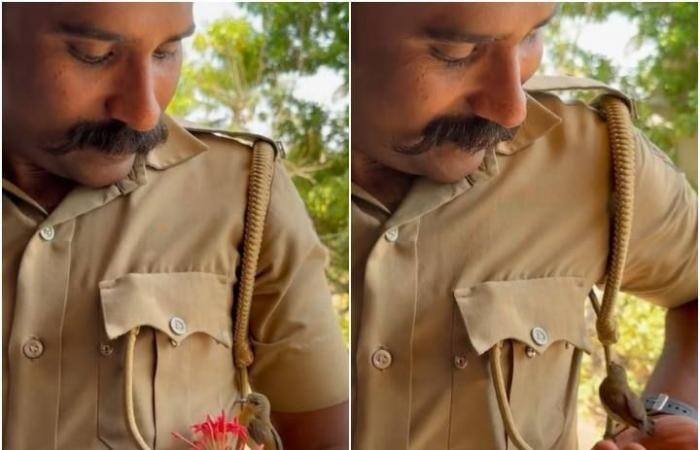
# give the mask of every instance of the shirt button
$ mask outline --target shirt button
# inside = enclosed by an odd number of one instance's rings
[[[535,349],[529,346],[528,345],[525,349],[526,356],[529,358],[533,358],[537,356],[537,353]]]
[[[110,345],[105,343],[101,343],[103,344],[100,344],[100,353],[104,356],[109,356],[113,354],[114,348]]]
[[[30,338],[23,346],[23,352],[26,357],[30,359],[34,359],[39,358],[43,354],[44,350],[44,346],[42,342],[37,338]]]
[[[40,229],[39,234],[42,239],[46,241],[50,241],[54,239],[55,235],[55,231],[54,227],[49,225],[44,227]]]
[[[466,368],[468,364],[468,361],[466,357],[462,356],[455,356],[454,360],[454,364],[456,368],[462,370]]]
[[[385,233],[385,239],[390,242],[394,242],[398,239],[399,235],[399,231],[397,227],[390,227]]]
[[[169,324],[171,329],[175,334],[180,336],[185,334],[187,330],[186,322],[182,318],[178,317],[172,317]]]
[[[380,348],[373,353],[372,358],[372,363],[374,367],[380,370],[384,370],[388,368],[391,364],[393,359],[391,354],[387,349]]]
[[[548,334],[543,328],[539,327],[534,327],[531,331],[531,336],[536,345],[542,346],[546,345],[549,339]]]

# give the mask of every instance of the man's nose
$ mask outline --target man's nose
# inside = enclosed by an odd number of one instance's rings
[[[113,94],[107,99],[107,108],[110,118],[121,121],[136,131],[147,131],[152,129],[157,125],[162,112],[156,96],[156,88],[153,70],[150,63],[146,62],[139,64],[132,64],[127,67],[115,86]]]
[[[504,49],[495,55],[491,63],[483,72],[480,84],[480,89],[472,94],[468,100],[470,108],[474,114],[499,124],[507,129],[519,126],[526,118],[526,96],[522,86],[520,64],[517,47],[514,49]]]

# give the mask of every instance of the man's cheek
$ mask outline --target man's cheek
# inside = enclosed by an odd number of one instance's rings
[[[155,91],[156,100],[162,111],[165,111],[176,92],[182,72],[182,53],[176,57],[177,59],[153,72],[153,88]]]
[[[179,83],[181,72],[181,66],[178,62],[177,68],[162,74],[155,80],[156,96],[157,101],[160,106],[162,111],[166,111],[165,110],[175,94]]]
[[[533,48],[522,53],[521,56],[521,78],[523,83],[533,76],[539,67],[543,56],[543,46],[541,42]]]
[[[83,67],[66,52],[54,45],[47,51],[36,68],[31,85],[31,90],[35,98],[28,100],[31,105],[41,102],[40,111],[53,116],[58,120],[62,117],[69,117],[78,116],[84,119],[89,118],[101,113],[98,97],[98,93],[104,83],[104,75],[93,68]]]
[[[446,76],[438,71],[425,69],[410,78],[410,83],[400,85],[394,96],[395,100],[394,117],[397,125],[406,128],[413,128],[420,131],[432,120],[440,116],[455,114],[464,114],[465,104],[464,81],[455,77]]]

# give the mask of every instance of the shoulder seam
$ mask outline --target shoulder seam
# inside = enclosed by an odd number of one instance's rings
[[[276,141],[263,135],[249,132],[237,132],[219,129],[209,128],[186,122],[179,124],[190,133],[198,133],[207,134],[234,141],[251,149],[252,149],[256,141],[264,141],[270,144],[275,151],[275,157],[285,158],[285,154],[284,147],[281,141]]]
[[[598,103],[601,97],[607,95],[611,95],[616,97],[623,101],[628,107],[633,117],[637,119],[637,111],[634,99],[621,91],[602,82],[593,79],[581,77],[561,76],[547,76],[541,75],[533,77],[524,84],[524,89],[529,92],[535,93],[542,92],[555,93],[558,91],[573,91],[577,90],[596,91],[603,91],[589,104],[594,105]]]

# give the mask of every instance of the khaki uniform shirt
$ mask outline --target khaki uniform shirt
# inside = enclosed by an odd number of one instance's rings
[[[194,136],[168,118],[169,139],[144,158],[138,157],[128,178],[104,189],[75,188],[50,215],[9,181],[3,180],[3,448],[18,450],[136,448],[126,426],[123,396],[125,332],[141,325],[135,351],[134,376],[135,415],[140,430],[153,449],[187,448],[170,435],[172,431],[189,437],[192,424],[231,409],[236,396],[232,350],[232,308],[237,269],[241,256],[243,224],[251,149],[242,143],[209,133]],[[347,400],[347,355],[333,310],[324,274],[326,255],[294,186],[277,163],[253,300],[251,330],[256,360],[250,373],[253,388],[267,395],[275,411],[296,412],[327,408]]]
[[[515,448],[506,438],[488,366],[488,350],[499,341],[506,340],[502,364],[509,382],[509,400],[518,430],[533,449],[576,449],[576,395],[581,351],[601,351],[598,345],[587,342],[584,308],[590,288],[604,281],[609,246],[611,163],[606,124],[592,108],[580,102],[565,103],[552,94],[533,92],[528,100],[527,119],[512,142],[499,144],[475,173],[454,184],[439,184],[419,177],[394,213],[357,185],[352,190],[353,444],[357,450],[409,449],[442,449],[477,450]],[[697,298],[696,196],[685,179],[652,143],[638,133],[636,161],[636,191],[633,228],[622,289],[669,308]]]

